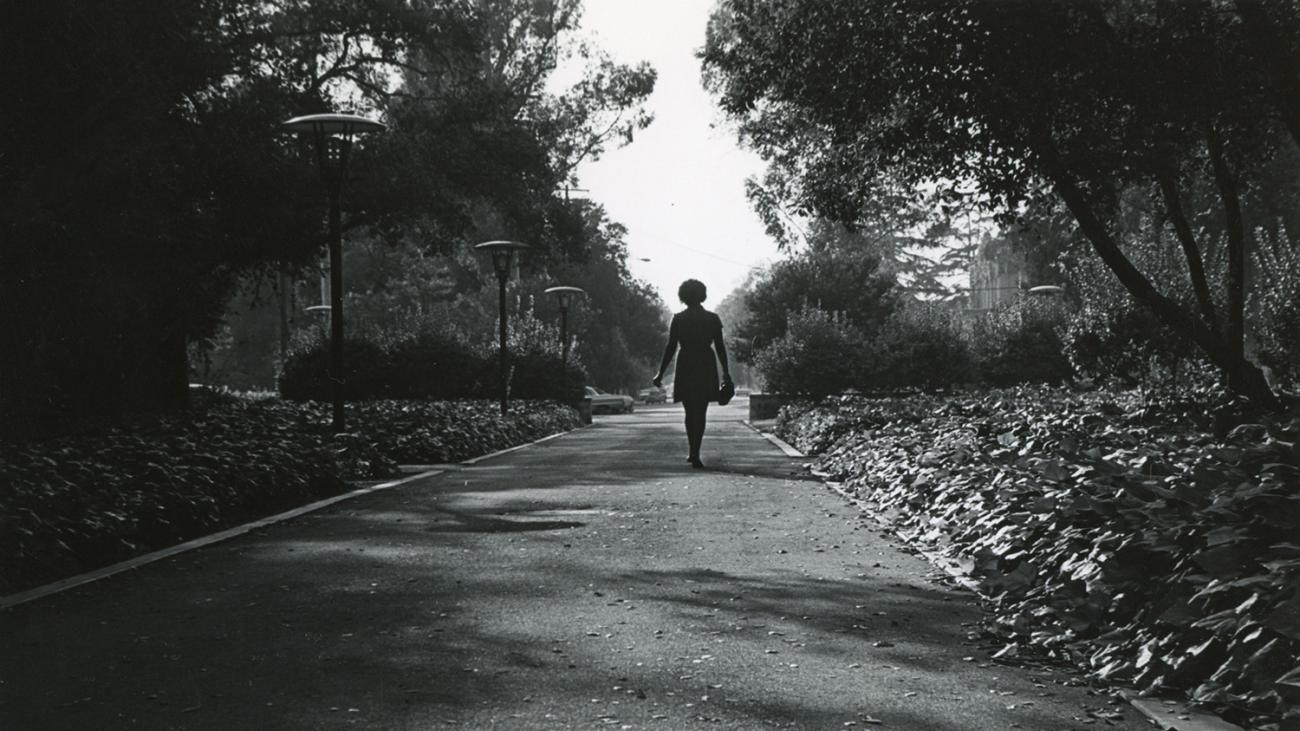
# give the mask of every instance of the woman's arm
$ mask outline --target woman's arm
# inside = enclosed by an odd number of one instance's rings
[[[658,372],[652,381],[656,387],[660,387],[664,373],[672,361],[678,346],[677,329],[677,320],[675,316],[670,325],[669,337]]]
[[[731,377],[729,371],[729,366],[727,353],[722,332],[720,319],[714,340],[714,348],[721,366],[723,380],[727,382],[731,381]]]

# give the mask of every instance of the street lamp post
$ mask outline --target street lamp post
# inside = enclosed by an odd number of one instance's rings
[[[330,328],[331,306],[327,305],[316,305],[305,307],[303,311],[320,316],[319,321],[320,325],[318,329],[320,338],[323,340],[326,336]]]
[[[529,248],[526,244],[509,241],[490,241],[476,245],[474,249],[489,252],[499,285],[499,333],[500,407],[502,416],[506,415],[508,407],[508,365],[506,287],[515,253]]]
[[[344,388],[343,341],[343,299],[341,221],[341,195],[353,141],[358,134],[385,129],[383,124],[361,116],[349,114],[314,114],[292,118],[282,124],[289,130],[311,136],[323,182],[325,183],[329,206],[330,313],[331,341],[331,378],[333,385],[333,405],[332,430],[336,433],[345,431],[343,398]]]
[[[546,289],[545,293],[554,293],[557,297],[561,315],[561,331],[562,365],[565,377],[567,380],[567,363],[569,344],[567,325],[568,304],[571,296],[586,294],[583,289],[573,286],[555,286]]]

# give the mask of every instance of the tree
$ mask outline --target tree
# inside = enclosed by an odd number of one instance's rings
[[[640,388],[667,335],[660,299],[645,283],[632,279],[627,270],[623,227],[608,221],[601,207],[581,200],[567,204],[582,226],[554,247],[557,251],[574,253],[565,260],[548,261],[544,250],[527,252],[520,260],[520,276],[508,282],[512,348],[559,355],[559,315],[557,301],[543,290],[558,283],[582,286],[588,294],[571,305],[569,319],[573,361],[585,364],[594,384],[613,389]],[[464,342],[471,349],[496,352],[497,288],[487,260],[467,246],[444,253],[430,251],[426,243],[413,234],[389,239],[374,233],[354,236],[344,255],[349,287],[345,304],[351,337],[382,345],[420,340]],[[278,304],[272,296],[269,270],[247,276],[241,297],[232,299],[223,326],[209,344],[200,377],[204,382],[241,387],[273,388],[280,359],[276,334]],[[289,323],[295,350],[317,350],[324,335],[319,314],[294,314]],[[303,305],[318,302],[315,279],[293,288],[298,313]]]
[[[805,245],[818,248],[838,239],[837,246],[855,246],[880,252],[889,267],[909,290],[931,296],[951,296],[956,294],[945,279],[967,267],[975,248],[958,228],[957,219],[963,217],[969,228],[974,208],[966,195],[949,189],[933,195],[918,195],[885,181],[872,181],[869,189],[859,192],[846,201],[835,200],[821,176],[800,176],[798,159],[829,143],[814,135],[809,139],[799,139],[800,149],[770,160],[761,180],[746,180],[746,195],[779,249],[790,251]]]
[[[776,393],[801,394],[819,398],[862,385],[868,348],[863,333],[841,314],[827,312],[810,303],[789,312],[789,329],[757,353],[754,359],[755,368],[761,372],[767,390]]]
[[[1253,185],[1262,170],[1294,144],[1297,130],[1294,95],[1300,7],[1286,3],[1136,0],[1084,0],[1060,3],[896,0],[890,2],[721,0],[715,12],[703,56],[707,81],[748,142],[774,164],[820,192],[816,209],[840,217],[886,181],[909,188],[974,184],[988,208],[1012,220],[1025,204],[1053,196],[1068,209],[1079,230],[1128,292],[1175,332],[1196,344],[1234,390],[1270,404],[1274,399],[1260,372],[1244,355],[1246,260],[1252,214],[1259,221],[1269,214],[1268,196]],[[1137,191],[1165,212],[1194,286],[1195,306],[1179,305],[1126,255],[1121,200],[1126,191]],[[1207,234],[1225,239],[1226,277],[1221,285],[1205,275]],[[1226,295],[1216,304],[1214,289]]]
[[[883,266],[879,254],[865,247],[839,246],[829,237],[817,237],[810,247],[774,264],[758,277],[746,294],[744,304],[748,311],[748,318],[736,328],[736,338],[751,344],[739,352],[757,353],[786,333],[788,314],[810,306],[827,313],[840,313],[854,328],[869,335],[874,334],[895,307],[899,298],[894,274]]]
[[[730,360],[730,370],[737,385],[752,386],[753,379],[749,366],[753,358],[751,350],[752,342],[741,338],[738,334],[751,316],[746,300],[762,274],[762,269],[756,268],[751,270],[742,283],[722,298],[714,310],[722,322],[725,341]]]
[[[577,234],[587,243],[582,247],[587,253],[583,259],[553,266],[544,287],[557,282],[577,285],[587,291],[584,300],[570,308],[571,329],[577,340],[577,353],[596,384],[608,389],[632,391],[646,387],[667,340],[667,321],[664,303],[650,285],[634,278],[627,267],[626,229],[620,224],[609,221],[602,207],[585,201],[574,201],[569,204],[580,218],[581,226]],[[539,311],[553,321],[559,320],[557,306],[548,295],[544,303],[539,299]]]
[[[324,239],[320,185],[303,143],[279,132],[281,121],[298,114],[349,107],[384,117],[390,129],[355,150],[344,219],[346,231],[415,236],[443,251],[467,244],[478,231],[531,240],[546,254],[553,202],[573,163],[649,122],[640,107],[653,85],[653,70],[597,61],[579,86],[563,94],[546,93],[542,84],[571,44],[566,40],[578,21],[579,0],[501,0],[341,3],[324,0],[205,0],[180,4],[151,0],[91,8],[65,0],[4,6],[0,14],[0,91],[17,112],[0,116],[0,318],[0,428],[17,433],[54,415],[115,417],[126,411],[183,406],[186,395],[186,341],[215,333],[224,303],[244,272],[272,263],[305,264],[314,260]]]

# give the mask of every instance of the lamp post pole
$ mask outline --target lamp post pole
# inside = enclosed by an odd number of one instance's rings
[[[545,290],[546,293],[556,294],[559,305],[561,317],[561,339],[562,361],[565,376],[567,379],[567,365],[569,346],[569,342],[567,326],[568,304],[571,296],[585,294],[585,291],[580,288],[572,286],[554,286]]]
[[[561,339],[562,361],[562,369],[567,372],[567,364],[569,344],[568,345],[567,320],[568,309],[567,304],[561,304]]]
[[[341,194],[353,141],[357,134],[384,129],[384,124],[357,115],[347,114],[316,114],[296,117],[285,122],[284,126],[293,131],[311,135],[321,175],[326,187],[329,206],[329,228],[331,364],[330,368],[333,394],[332,430],[337,434],[346,430],[343,399],[345,380],[343,360],[343,297],[341,219]]]
[[[507,335],[506,287],[515,253],[529,248],[526,244],[509,241],[491,241],[475,245],[476,250],[486,251],[490,254],[499,286],[499,343],[500,409],[502,417],[507,414],[508,408],[509,365]]]
[[[509,380],[507,332],[506,285],[509,274],[498,271],[497,275],[499,286],[499,361],[500,399],[501,416],[505,416],[508,409]]]
[[[345,381],[344,350],[342,253],[341,230],[341,180],[330,183],[329,224],[330,302],[330,328],[331,374],[333,403],[332,408],[332,429],[335,434],[345,431],[344,390]]]

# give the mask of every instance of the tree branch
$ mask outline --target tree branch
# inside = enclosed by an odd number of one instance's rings
[[[1145,275],[1128,260],[1063,164],[1053,142],[1047,135],[1040,133],[1035,136],[1034,146],[1046,175],[1075,218],[1081,230],[1106,265],[1114,272],[1121,283],[1137,300],[1147,306],[1177,334],[1190,339],[1227,378],[1230,389],[1258,401],[1261,405],[1276,408],[1279,402],[1258,368],[1248,361],[1205,322],[1188,314],[1177,303],[1160,293]]]
[[[428,77],[431,73],[428,68],[421,67],[414,64],[385,56],[365,55],[360,55],[355,57],[355,64],[370,63],[388,66],[408,71],[415,74],[420,77]]]
[[[498,78],[502,78],[515,50],[518,38],[527,32],[526,23],[521,22],[517,32],[512,34],[512,22],[519,17],[515,15],[515,18],[505,19],[501,50],[493,66],[493,75]]]
[[[348,59],[350,43],[350,34],[344,34],[340,44],[342,49],[326,71],[322,74],[316,74],[314,65],[313,68],[312,90],[319,90],[324,83],[337,75]]]
[[[616,114],[614,120],[602,131],[589,136],[587,142],[577,153],[576,157],[564,162],[559,172],[566,176],[608,139],[622,120],[624,110],[620,109]]]
[[[1217,330],[1218,320],[1206,278],[1202,255],[1182,206],[1174,174],[1166,170],[1161,170],[1156,176],[1162,195],[1167,213],[1174,228],[1186,260],[1194,292],[1203,318],[1208,326]]]
[[[1103,261],[1116,275],[1124,287],[1140,302],[1148,306],[1178,333],[1189,337],[1197,343],[1215,363],[1226,371],[1229,365],[1226,359],[1222,340],[1208,325],[1188,316],[1177,303],[1160,293],[1143,273],[1127,258],[1087,200],[1083,192],[1066,170],[1053,143],[1041,136],[1036,147],[1047,177],[1074,217],[1079,227]]]

